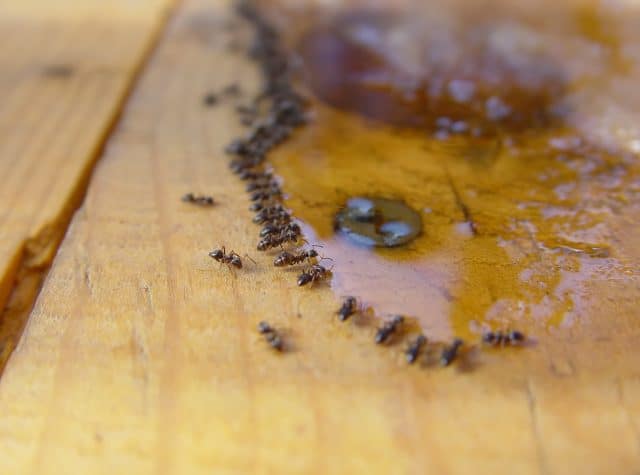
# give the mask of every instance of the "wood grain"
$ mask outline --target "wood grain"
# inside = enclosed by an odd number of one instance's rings
[[[168,0],[146,0],[135,4],[123,1],[106,2],[96,1],[77,2],[58,0],[45,2],[29,0],[24,2],[2,2],[0,24],[3,51],[0,57],[0,92],[2,99],[0,110],[0,174],[2,181],[0,188],[0,309],[4,309],[9,295],[17,280],[25,285],[13,299],[12,307],[0,319],[0,355],[7,355],[14,346],[24,323],[15,308],[30,308],[28,293],[32,296],[39,285],[36,278],[48,267],[71,217],[85,191],[88,178],[106,135],[120,110],[122,101],[159,29],[168,4]],[[0,356],[0,367],[6,359]]]
[[[615,325],[598,319],[586,334],[579,329],[548,333],[532,347],[513,352],[490,352],[473,359],[473,364],[444,369],[405,366],[400,345],[380,349],[371,343],[375,329],[365,318],[343,325],[334,318],[339,299],[326,286],[299,290],[293,273],[273,270],[270,257],[254,252],[256,228],[251,222],[243,187],[228,171],[223,146],[240,133],[230,100],[212,109],[201,106],[202,95],[239,79],[247,97],[258,88],[257,72],[244,56],[226,51],[228,4],[211,0],[187,0],[180,7],[134,93],[96,171],[83,206],[76,215],[17,348],[0,383],[0,470],[4,473],[323,473],[543,473],[637,473],[640,468],[640,382],[638,371],[637,289],[629,287],[627,300],[601,300],[595,311],[603,315],[616,313]],[[252,257],[258,262],[234,273],[207,258],[207,251],[221,245]],[[271,351],[254,329],[264,319],[283,329],[291,350],[279,355]],[[220,204],[212,209],[193,208],[179,199],[187,191],[212,193]],[[595,281],[590,288],[594,295],[606,295],[608,283]]]

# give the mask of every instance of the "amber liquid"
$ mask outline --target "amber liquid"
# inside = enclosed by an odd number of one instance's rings
[[[565,106],[577,87],[560,63],[545,63],[544,55],[523,59],[520,71],[494,51],[477,60],[478,49],[468,52],[473,64],[429,69],[436,75],[402,83],[390,62],[374,48],[353,42],[347,32],[358,26],[370,32],[388,27],[377,16],[352,13],[300,36],[295,43],[304,65],[300,73],[301,87],[309,92],[312,120],[288,144],[272,153],[271,164],[283,179],[287,205],[304,224],[306,240],[319,246],[335,270],[330,285],[338,296],[353,295],[362,299],[376,315],[403,314],[413,318],[433,338],[475,338],[483,329],[514,327],[533,333],[587,322],[595,300],[623,298],[637,283],[640,255],[630,241],[639,218],[640,173],[637,157],[621,144],[617,149],[579,126],[579,112],[569,112]],[[405,246],[393,248],[358,246],[334,230],[334,216],[353,196],[374,196],[402,200],[422,215],[423,229],[419,237]],[[579,31],[572,33],[585,40],[611,43],[599,22],[583,12],[575,12]],[[497,119],[487,104],[496,96],[510,111]],[[611,75],[621,68],[617,55],[608,67]],[[472,95],[456,82],[460,78],[473,86]],[[487,78],[487,71],[493,67],[498,79]],[[451,131],[451,124],[461,122],[467,125]],[[437,81],[443,84],[438,94],[432,92]]]

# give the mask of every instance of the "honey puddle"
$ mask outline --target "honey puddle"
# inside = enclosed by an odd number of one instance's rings
[[[434,338],[471,337],[485,328],[515,327],[533,332],[587,325],[595,319],[616,318],[597,310],[604,304],[638,294],[640,259],[640,169],[632,145],[640,136],[613,126],[605,136],[589,115],[576,97],[587,98],[596,88],[585,80],[590,71],[578,74],[573,66],[562,65],[557,56],[523,55],[519,66],[497,49],[468,67],[464,62],[444,68],[439,62],[427,63],[431,75],[422,81],[399,81],[396,67],[340,37],[343,25],[365,31],[369,49],[379,25],[363,27],[370,17],[350,15],[298,40],[302,57],[301,83],[309,92],[312,121],[269,157],[283,184],[287,205],[302,222],[308,242],[323,246],[319,253],[333,260],[322,262],[335,268],[330,284],[337,296],[356,295],[375,310],[376,315],[401,314],[417,318],[424,330]],[[354,197],[374,197],[401,201],[420,214],[423,228],[419,236],[406,245],[390,248],[360,245],[334,229],[336,214]],[[580,19],[570,51],[581,51],[580,41],[620,45],[604,34],[602,25],[582,11],[573,13]],[[640,70],[638,58],[624,57],[618,45],[607,64],[593,66],[605,78]],[[424,93],[438,81],[445,85],[435,97]],[[497,68],[498,78],[487,76],[488,67]],[[621,114],[613,112],[606,120],[611,125]],[[624,112],[640,119],[640,108]],[[502,104],[502,116],[491,106]]]

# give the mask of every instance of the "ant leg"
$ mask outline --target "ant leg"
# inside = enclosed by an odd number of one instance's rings
[[[237,276],[235,268],[229,263],[225,263],[227,268],[232,275],[233,275],[234,279],[237,279]]]
[[[335,261],[331,258],[323,256],[319,256],[321,257],[319,261],[320,263],[323,260],[329,260],[333,262]],[[333,269],[333,266],[332,267]]]

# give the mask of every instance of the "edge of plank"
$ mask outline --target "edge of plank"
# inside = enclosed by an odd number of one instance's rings
[[[131,73],[126,80],[121,94],[114,100],[112,109],[105,119],[102,129],[96,139],[84,167],[78,170],[79,177],[70,189],[65,205],[49,220],[39,227],[36,233],[25,238],[21,246],[13,255],[4,275],[0,275],[0,378],[3,373],[7,362],[22,334],[27,320],[61,243],[70,225],[73,216],[83,203],[93,172],[98,162],[103,155],[105,146],[121,118],[129,98],[164,32],[168,21],[174,13],[178,0],[167,0],[165,5],[158,9],[157,17],[142,48],[142,53],[139,58],[132,66]]]

